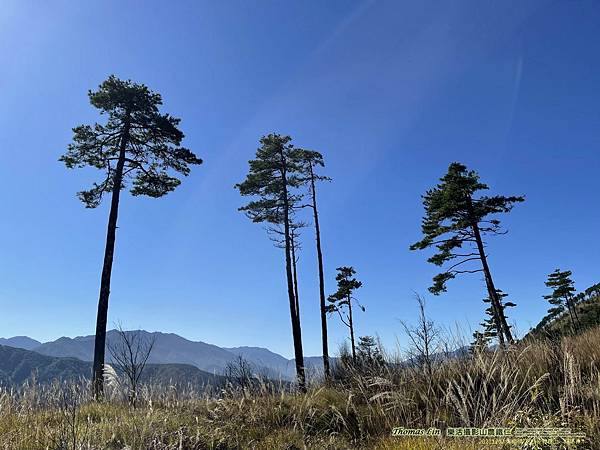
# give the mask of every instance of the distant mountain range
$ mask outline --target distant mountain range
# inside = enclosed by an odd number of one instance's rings
[[[136,333],[142,340],[155,342],[143,377],[161,382],[221,385],[224,381],[224,376],[229,364],[235,365],[240,356],[250,364],[255,374],[275,380],[292,381],[295,377],[295,360],[286,358],[265,348],[244,346],[238,347],[221,347],[199,341],[191,341],[173,333],[151,332],[136,330],[125,333]],[[94,335],[73,338],[63,337],[51,342],[41,343],[26,336],[0,338],[0,383],[21,383],[35,373],[37,381],[46,382],[56,378],[90,377],[94,346]],[[309,376],[319,376],[323,373],[322,356],[304,357],[306,371]],[[448,353],[439,353],[434,357],[442,359],[463,357],[469,353],[467,346]],[[107,334],[107,347],[118,345],[121,335],[117,330],[109,330]],[[416,364],[414,360],[409,358],[401,364],[406,365]],[[107,363],[113,362],[108,348],[106,353]],[[338,358],[331,358],[332,365],[336,364]]]
[[[28,380],[34,378],[38,382],[43,384],[58,380],[66,380],[90,377],[92,366],[91,362],[69,357],[56,357],[48,356],[29,350],[8,346],[0,345],[0,385],[19,385]],[[225,381],[224,377],[205,372],[193,366],[184,364],[149,364],[144,370],[143,379],[171,385],[176,384],[186,385],[190,384],[199,388],[207,385],[218,386],[222,385]]]
[[[234,363],[241,356],[251,364],[256,373],[273,379],[292,380],[295,375],[295,362],[265,348],[257,347],[239,347],[225,348],[199,341],[191,341],[172,333],[150,332],[142,330],[136,330],[141,338],[149,341],[154,339],[154,346],[148,362],[152,364],[180,364],[194,366],[202,371],[214,374],[223,374],[229,364]],[[54,341],[42,343],[25,336],[14,337],[5,339],[0,337],[0,345],[33,351],[41,355],[56,358],[75,358],[80,361],[88,363],[93,361],[94,335],[71,338],[62,337]],[[305,357],[305,365],[309,373],[316,374],[322,372],[322,357]],[[109,345],[121,338],[116,330],[109,330],[107,334],[107,341]],[[107,350],[107,362],[111,362],[110,354]],[[66,361],[62,360],[53,363],[63,365]],[[90,371],[87,365],[86,370]]]

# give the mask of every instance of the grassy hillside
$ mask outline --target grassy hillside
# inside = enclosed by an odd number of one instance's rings
[[[545,338],[556,339],[574,334],[574,332],[569,314],[565,311],[560,315],[555,318],[550,320],[544,319],[532,330],[525,336],[525,339]],[[581,301],[576,304],[576,309],[579,320],[579,329],[575,332],[584,332],[595,327],[600,326],[600,295],[595,293],[584,297]]]

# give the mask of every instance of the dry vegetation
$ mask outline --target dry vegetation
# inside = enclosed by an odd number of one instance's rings
[[[189,389],[153,386],[142,387],[137,408],[128,407],[127,394],[121,390],[118,383],[109,384],[109,395],[103,403],[91,402],[88,384],[56,384],[44,387],[31,383],[17,390],[0,390],[0,449],[229,449],[248,448],[265,449],[324,448],[337,449],[360,448],[393,449],[480,449],[477,443],[463,440],[455,443],[392,438],[390,434],[391,427],[464,426],[565,426],[581,429],[590,437],[590,442],[579,448],[600,448],[600,328],[567,339],[559,343],[539,342],[515,347],[506,353],[485,351],[470,357],[434,362],[431,376],[418,364],[408,366],[395,363],[365,365],[338,371],[336,384],[327,388],[314,383],[305,396],[282,392],[260,383],[199,394]]]

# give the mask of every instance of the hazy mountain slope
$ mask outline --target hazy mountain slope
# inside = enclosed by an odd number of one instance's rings
[[[323,365],[323,361],[322,356],[304,356],[304,362],[305,370],[308,376],[322,376],[324,371]],[[293,378],[296,374],[295,363],[295,359],[291,359],[293,360],[289,360],[288,367],[288,372],[289,376]],[[338,363],[339,358],[330,356],[330,367],[333,368]]]
[[[28,350],[32,350],[32,349],[41,345],[41,342],[26,336],[17,336],[9,338],[0,338],[0,345],[3,345]]]
[[[235,355],[230,352],[215,345],[205,343],[200,341],[196,342],[188,340],[175,334],[155,333],[151,334],[157,338],[150,358],[150,362],[163,363],[184,363],[191,364],[203,370],[210,372],[219,372],[231,361],[235,359]]]
[[[93,361],[94,336],[83,336],[74,338],[62,337],[56,340],[42,344],[32,349],[34,351],[48,356],[61,357],[73,357],[85,361]]]
[[[235,360],[235,354],[217,346],[201,342],[191,341],[177,335],[157,332],[151,333],[144,331],[138,331],[145,340],[155,339],[154,347],[149,360],[150,363],[156,363],[165,364],[169,363],[190,364],[208,372],[221,372],[229,362]],[[50,356],[66,356],[75,357],[85,361],[93,361],[94,336],[84,336],[73,338],[63,337],[55,341],[46,343],[36,347],[34,351]],[[106,333],[109,345],[119,339],[118,331],[111,330]],[[107,351],[107,361],[111,362],[110,353]]]
[[[241,346],[243,347],[238,347],[224,348],[224,349],[253,363],[271,368],[272,369],[278,368],[285,369],[290,362],[291,361],[284,357],[265,348],[257,347]]]

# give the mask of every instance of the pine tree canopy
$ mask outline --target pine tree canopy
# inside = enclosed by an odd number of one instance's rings
[[[311,163],[313,167],[318,166],[324,167],[324,162],[323,157],[321,153],[316,151],[304,149],[300,149],[300,153],[302,161]]]
[[[254,222],[267,222],[273,224],[281,224],[283,220],[283,211],[287,192],[287,201],[291,212],[302,198],[300,194],[293,193],[292,190],[301,186],[303,182],[302,150],[294,147],[289,136],[284,136],[277,134],[270,134],[261,138],[260,142],[261,146],[257,150],[255,159],[249,161],[249,171],[245,180],[235,186],[243,196],[254,196],[258,198],[239,208]]]
[[[568,307],[572,297],[575,292],[574,282],[571,280],[572,271],[561,271],[560,269],[557,269],[549,275],[545,285],[553,290],[550,294],[543,296],[553,307],[548,310],[549,315],[553,317],[561,313]]]
[[[353,267],[344,266],[337,268],[338,274],[336,275],[337,287],[337,291],[329,296],[328,299],[330,303],[328,306],[328,312],[333,312],[338,311],[345,306],[353,299],[352,295],[354,291],[362,286],[362,282],[359,281],[353,276],[357,273]],[[364,312],[364,307],[359,305]]]
[[[78,196],[89,209],[99,206],[104,193],[112,192],[119,166],[119,160],[122,156],[121,179],[121,190],[127,186],[127,181],[131,182],[130,193],[135,196],[142,195],[153,197],[160,197],[175,189],[180,183],[179,179],[172,175],[173,171],[187,177],[190,171],[190,165],[201,164],[202,160],[189,150],[179,146],[185,135],[178,128],[180,119],[159,112],[159,106],[163,104],[160,94],[151,91],[145,85],[121,80],[112,75],[102,83],[97,91],[88,93],[90,103],[108,117],[105,124],[83,125],[73,128],[74,137],[66,153],[59,159],[69,168],[95,167],[105,172],[104,179],[87,190],[79,192]]]
[[[429,289],[434,295],[446,291],[446,281],[455,278],[457,274],[481,272],[481,268],[471,269],[462,265],[481,258],[473,248],[476,242],[474,227],[478,227],[480,235],[501,233],[500,221],[496,218],[486,219],[490,215],[509,212],[516,203],[524,201],[523,196],[486,196],[474,197],[477,192],[489,189],[487,185],[480,182],[478,174],[459,163],[452,163],[436,187],[427,191],[423,198],[425,214],[421,224],[423,239],[409,247],[413,250],[421,250],[434,246],[438,251],[427,260],[439,267],[450,261],[454,262],[445,271],[435,276],[433,286]],[[469,249],[462,250],[466,243]]]
[[[568,298],[574,294],[575,290],[574,284],[571,278],[572,274],[572,271],[561,271],[560,269],[556,269],[555,271],[548,275],[548,279],[545,283],[546,286],[553,289],[554,291],[550,294],[543,297],[551,302]]]
[[[300,153],[299,154],[300,161],[305,182],[310,182],[311,176],[316,181],[331,181],[331,178],[321,175],[315,174],[315,168],[320,167],[324,167],[324,162],[323,157],[321,153],[316,151],[304,149],[299,149]]]
[[[359,362],[365,365],[381,365],[386,364],[378,342],[373,336],[360,336],[359,341],[357,346],[358,354],[357,354]]]

